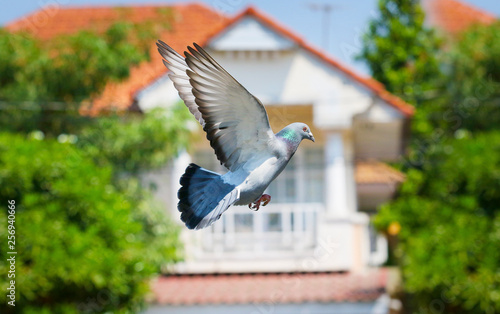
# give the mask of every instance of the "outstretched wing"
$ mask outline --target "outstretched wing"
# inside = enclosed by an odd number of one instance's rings
[[[189,78],[186,72],[189,68],[186,63],[184,58],[164,42],[160,40],[156,43],[159,52],[163,58],[163,63],[171,73],[168,74],[179,94],[180,98],[182,99],[189,110],[203,127],[205,126],[205,122],[200,111],[199,112],[198,106],[195,101],[195,98],[192,92],[192,86],[190,85]]]
[[[207,134],[207,138],[221,163],[230,170],[234,171],[256,154],[269,152],[270,144],[276,139],[270,127],[266,110],[260,101],[250,93],[211,57],[205,50],[195,43],[194,48],[188,47],[189,53],[185,51],[185,59],[162,41],[158,41],[157,45],[160,53],[163,57],[165,66],[171,71],[169,75],[180,95],[191,112],[200,123]]]

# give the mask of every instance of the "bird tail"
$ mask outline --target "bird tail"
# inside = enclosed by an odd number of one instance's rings
[[[236,186],[225,182],[219,174],[202,168],[195,164],[191,163],[186,169],[180,180],[181,187],[178,192],[178,209],[181,213],[181,219],[189,229],[201,229],[209,226],[218,219],[226,209],[240,198],[239,191]]]

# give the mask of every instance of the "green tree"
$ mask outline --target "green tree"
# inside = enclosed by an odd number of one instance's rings
[[[149,46],[145,46],[144,39],[147,28],[123,22],[114,23],[104,34],[90,31],[81,31],[75,34],[56,37],[52,40],[42,41],[28,34],[16,34],[0,29],[0,125],[3,130],[26,132],[40,130],[47,135],[57,135],[61,133],[75,133],[90,120],[79,115],[79,108],[82,101],[90,99],[101,92],[107,82],[121,80],[128,77],[130,67],[149,58]],[[150,31],[150,42],[155,37],[154,32]]]
[[[128,75],[130,67],[149,58],[148,51],[158,25],[134,25],[127,23],[116,23],[103,33],[85,31],[43,42],[26,34],[20,36],[0,30],[0,132],[0,172],[0,203],[16,200],[17,262],[16,284],[18,296],[15,311],[22,313],[127,313],[138,312],[143,304],[150,278],[180,258],[181,248],[178,236],[179,229],[168,220],[162,207],[154,202],[149,192],[142,185],[136,174],[161,166],[187,144],[189,133],[184,122],[188,109],[179,106],[167,111],[157,110],[143,114],[109,114],[104,117],[82,117],[78,111],[82,101],[91,101],[109,81],[125,79]],[[5,250],[0,253],[0,270],[3,274],[7,268]],[[7,225],[5,211],[0,212],[0,223]],[[6,303],[5,294],[0,298],[2,314]],[[6,238],[6,230],[0,227],[0,236]],[[4,277],[0,282],[2,288],[8,287]]]
[[[94,123],[84,128],[78,136],[76,144],[86,154],[94,159],[98,165],[112,163],[116,172],[121,173],[137,174],[138,172],[163,166],[174,155],[188,144],[190,133],[186,123],[190,114],[184,104],[180,103],[168,111],[156,109],[143,115],[112,116],[95,119]]]
[[[5,101],[43,101],[73,103],[77,103],[87,99],[91,96],[99,93],[109,80],[120,80],[128,77],[130,67],[149,58],[149,46],[145,46],[136,39],[140,27],[126,22],[118,22],[110,26],[103,34],[92,31],[82,30],[75,34],[59,36],[47,41],[43,41],[28,34],[13,34],[5,30],[0,30],[0,70],[0,100]],[[154,32],[149,36],[154,39]]]
[[[398,199],[382,207],[375,220],[376,226],[381,230],[387,230],[392,223],[400,223],[399,246],[395,253],[399,257],[404,277],[405,290],[411,294],[412,305],[422,313],[429,313],[441,309],[443,313],[500,313],[500,277],[498,271],[500,267],[500,193],[500,132],[495,132],[473,135],[464,131],[458,133],[458,138],[446,138],[425,156],[426,160],[421,169],[411,168],[407,174],[407,179],[401,189]]]
[[[418,0],[378,0],[379,16],[371,21],[367,32],[364,36],[363,47],[358,59],[363,60],[370,68],[372,76],[380,82],[384,84],[387,90],[401,97],[408,102],[418,106],[422,101],[435,97],[437,79],[441,74],[438,58],[441,41],[435,36],[434,31],[424,26],[424,13]]]
[[[8,200],[16,200],[16,271],[17,313],[40,313],[113,312],[118,313],[137,312],[143,303],[143,297],[147,289],[148,279],[164,265],[179,260],[178,228],[174,227],[156,207],[149,204],[147,198],[137,199],[118,190],[112,183],[112,168],[108,166],[98,167],[71,143],[62,144],[52,140],[27,139],[18,135],[0,134],[0,202],[6,206]],[[0,272],[7,274],[6,252],[0,250]],[[8,225],[6,211],[0,211],[0,223],[4,226]],[[2,307],[6,310],[6,293],[0,296]],[[7,238],[7,228],[0,228],[0,237]],[[1,281],[2,290],[6,291],[6,280]]]
[[[380,1],[381,17],[373,22],[362,58],[366,59],[375,77],[385,83],[389,89],[418,107],[413,123],[410,156],[399,165],[407,172],[407,180],[401,187],[399,197],[394,201],[384,205],[373,221],[381,231],[391,231],[391,226],[400,225],[399,244],[394,253],[402,270],[405,291],[409,294],[405,305],[408,312],[427,313],[495,313],[500,311],[500,256],[497,249],[500,244],[499,230],[500,222],[500,159],[499,96],[500,70],[498,58],[500,47],[498,43],[499,25],[476,26],[462,34],[456,41],[447,43],[447,51],[440,53],[436,50],[439,46],[431,31],[422,28],[423,15],[416,1]],[[429,60],[430,72],[414,64],[424,65]],[[420,34],[411,39],[403,34]],[[415,21],[409,29],[404,27],[410,21]],[[420,42],[424,38],[430,38],[429,43]]]
[[[461,35],[453,46],[446,60],[446,67],[449,72],[447,76],[451,79],[447,81],[446,91],[449,96],[449,112],[445,118],[446,122],[444,126],[451,133],[459,129],[466,129],[473,132],[477,131],[500,130],[500,58],[500,21],[490,25],[476,25]]]

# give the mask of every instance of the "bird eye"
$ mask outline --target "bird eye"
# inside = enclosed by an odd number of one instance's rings
[[[305,132],[307,132],[307,127],[303,127],[302,131],[303,130]]]

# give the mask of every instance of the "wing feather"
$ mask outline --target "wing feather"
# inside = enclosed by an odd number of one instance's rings
[[[192,88],[189,82],[189,78],[186,72],[189,69],[184,58],[173,49],[161,40],[156,43],[159,52],[163,59],[162,61],[166,68],[170,71],[169,76],[178,92],[180,97],[199,123],[203,126],[205,125],[205,121],[203,120],[202,115],[198,108],[198,106],[195,101],[195,97],[191,91]]]
[[[185,57],[183,57],[162,41],[157,41],[158,50],[163,57],[165,66],[172,72],[169,76],[172,80],[181,97],[190,111],[200,123],[207,134],[207,138],[221,163],[232,172],[236,170],[258,153],[268,153],[272,141],[276,139],[270,127],[266,110],[260,101],[250,93],[221,66],[201,47],[194,42],[194,47],[188,47],[188,52],[184,52]]]

